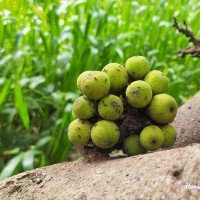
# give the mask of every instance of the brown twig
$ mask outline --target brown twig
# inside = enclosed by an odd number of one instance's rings
[[[185,49],[184,49],[180,52],[179,53],[179,57],[185,57],[185,55],[189,54],[193,57],[200,57],[200,40],[196,39],[194,35],[188,28],[185,20],[184,19],[183,23],[185,27],[186,28],[181,28],[178,24],[176,19],[174,16],[174,22],[173,26],[180,32],[184,34],[185,36],[189,38],[189,42],[193,43],[194,47],[189,47]]]

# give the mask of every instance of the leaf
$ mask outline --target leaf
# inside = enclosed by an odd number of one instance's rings
[[[46,136],[42,138],[36,143],[35,147],[36,146],[38,148],[40,148],[53,141],[54,141],[54,137],[50,136]]]
[[[184,91],[187,86],[187,82],[186,84],[185,80],[178,80],[173,82],[172,82],[169,87],[168,91],[168,95],[169,94],[175,98],[178,104],[179,106],[180,104],[180,102],[178,101],[180,94],[176,91]]]
[[[37,150],[30,150],[28,151],[24,154],[24,156],[22,162],[23,169],[25,170],[29,170],[34,169],[35,156],[38,155],[41,157],[40,166],[44,166],[45,157],[43,153],[41,151]]]
[[[189,77],[200,74],[200,69],[196,69],[191,71],[190,70],[187,74],[187,77]]]
[[[4,85],[0,93],[0,108],[1,106],[5,101],[7,97],[9,89],[10,89],[11,81],[12,80],[7,80]]]
[[[28,86],[32,89],[35,89],[38,85],[44,83],[45,81],[45,80],[44,76],[39,75],[41,76],[32,77],[30,80],[30,86]]]
[[[26,104],[29,109],[36,109],[41,113],[39,114],[44,115],[44,113],[42,109],[40,104],[36,101],[37,100],[29,96],[26,96],[25,99]]]
[[[117,47],[116,50],[117,53],[122,60],[124,58],[124,54],[122,50],[121,49]]]
[[[66,113],[70,113],[72,109],[72,103],[68,103],[65,107],[64,110]]]
[[[1,57],[0,63],[0,67],[5,65],[7,62],[11,60],[12,56],[11,54],[7,54],[9,55],[5,55],[2,59]]]
[[[21,170],[21,163],[24,153],[25,152],[21,152],[21,153],[11,159],[6,165],[3,169],[0,175],[0,180],[2,180],[8,177],[20,172]]]
[[[86,0],[76,0],[74,4],[74,7],[76,7],[80,5],[81,4],[86,3]]]
[[[26,104],[24,100],[24,98],[22,90],[17,80],[15,83],[14,98],[15,96],[15,106],[19,114],[25,128],[28,129],[29,129],[29,116]]]
[[[88,32],[91,22],[91,14],[89,11],[86,24],[85,26],[84,35],[85,38],[89,37],[88,36]]]
[[[19,153],[20,152],[20,148],[18,147],[15,148],[7,151],[5,151],[4,150],[3,155],[14,155]]]

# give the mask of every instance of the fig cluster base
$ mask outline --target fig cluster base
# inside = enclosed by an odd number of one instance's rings
[[[119,126],[120,134],[120,138],[117,144],[113,147],[109,149],[102,149],[97,147],[92,143],[90,143],[83,148],[82,154],[84,155],[91,154],[94,152],[96,152],[103,157],[105,156],[109,157],[109,154],[113,152],[115,150],[121,150],[122,148],[123,143],[124,139],[128,137],[129,135],[133,135],[135,134],[139,135],[142,130],[143,129],[148,126],[151,125],[158,125],[146,114],[146,110],[144,109],[140,109],[134,108],[128,104],[128,103],[125,99],[124,102],[124,112],[122,116],[117,120],[114,122]],[[92,120],[96,121],[95,119]]]

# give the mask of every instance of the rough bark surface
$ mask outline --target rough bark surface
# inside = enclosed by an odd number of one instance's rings
[[[66,200],[70,199],[74,200],[105,199],[111,200],[134,199],[151,199],[155,200],[168,199],[192,199],[190,200],[200,199],[200,143],[200,115],[200,93],[198,93],[181,107],[179,108],[177,116],[173,124],[177,129],[178,134],[176,144],[172,149],[157,151],[142,155],[130,157],[106,158],[98,158],[98,155],[88,155],[87,158],[83,157],[74,162],[58,164],[22,173],[4,180],[0,182],[0,199],[7,200],[47,200]]]
[[[195,143],[200,143],[200,92],[199,92],[189,100],[182,106],[179,108],[175,119],[173,123],[172,124],[176,127],[177,133],[177,139],[174,147],[181,147],[197,142]]]

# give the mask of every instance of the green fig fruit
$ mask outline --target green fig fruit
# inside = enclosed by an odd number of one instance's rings
[[[97,108],[96,104],[92,101],[88,99],[84,96],[79,96],[81,97],[78,97],[75,101],[72,106],[72,112],[75,118],[85,119],[89,119],[93,117],[96,113],[97,112]]]
[[[134,80],[139,80],[143,79],[146,74],[150,71],[150,66],[149,62],[145,57],[141,56],[134,56],[130,58],[126,61],[125,66],[126,69],[128,73],[133,79]]]
[[[131,135],[125,139],[123,143],[123,152],[127,154],[129,156],[131,156],[141,154],[147,153],[147,150],[141,145],[140,140],[140,136],[138,135]]]
[[[92,126],[92,125],[89,121],[78,119],[76,119],[70,123],[68,129],[68,138],[71,143],[75,145],[82,146],[88,144],[91,138],[91,134],[90,134]]]
[[[146,149],[151,151],[159,149],[163,144],[164,140],[164,135],[161,129],[158,127],[154,125],[150,125],[146,127],[145,127],[140,134],[140,141],[143,147]]]
[[[112,93],[116,93],[122,91],[126,86],[128,82],[128,75],[126,70],[121,64],[115,63],[109,63],[104,67],[102,71],[106,73],[110,79],[111,83],[110,92]]]
[[[177,113],[177,109],[178,107],[176,102],[174,98],[171,96],[167,94],[158,94],[154,96],[153,97],[149,105],[148,104],[147,112],[152,119],[153,120],[156,122],[161,123],[171,123],[174,119]]]
[[[143,81],[140,80],[132,82],[129,86],[128,86],[126,90],[126,94],[127,100],[129,104],[136,108],[142,108],[149,104],[152,98],[152,92],[151,88],[149,84]]]
[[[98,104],[98,112],[100,116],[104,119],[109,120],[116,120],[122,115],[124,108],[122,101],[118,96],[112,95],[107,95],[100,100]]]
[[[88,74],[94,72],[92,71],[86,71],[82,72],[78,77],[77,80],[77,86],[80,91],[81,91],[81,83],[84,78],[87,77]]]
[[[164,142],[162,146],[163,147],[165,148],[173,146],[175,142],[176,138],[176,133],[177,135],[175,127],[171,126],[173,125],[168,124],[167,125],[161,126],[161,129],[164,134]]]
[[[156,95],[154,94],[166,93],[168,89],[169,84],[169,80],[166,76],[166,75],[161,72],[157,70],[152,70],[154,71],[151,71],[145,76],[144,81],[148,83],[151,86],[153,94]]]
[[[81,90],[85,96],[89,99],[94,100],[98,100],[107,95],[110,89],[110,80],[107,74],[103,72],[97,71],[96,71],[89,73],[85,78],[84,76],[81,82]]]
[[[107,149],[112,147],[118,142],[120,135],[120,133],[117,125],[113,122],[105,120],[101,120],[94,124],[91,130],[91,137],[94,144],[98,147],[103,149]]]

